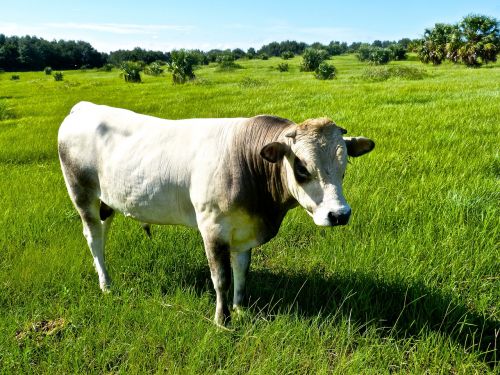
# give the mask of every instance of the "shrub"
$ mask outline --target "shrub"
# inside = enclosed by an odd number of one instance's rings
[[[281,55],[282,59],[287,60],[293,58],[295,56],[293,52],[291,51],[284,51]]]
[[[362,78],[369,81],[384,81],[390,78],[395,78],[411,80],[419,80],[424,78],[427,76],[427,72],[423,69],[414,67],[400,66],[393,66],[385,67],[378,66],[376,67],[370,67],[364,70],[362,74]]]
[[[407,58],[407,51],[401,44],[397,43],[396,44],[392,44],[388,47],[391,52],[391,60],[401,61],[402,60],[406,60]]]
[[[163,70],[162,65],[158,62],[154,62],[145,67],[144,73],[153,76],[160,76],[163,72]]]
[[[114,66],[113,65],[113,64],[108,63],[104,65],[100,68],[101,71],[110,72],[111,72]]]
[[[140,83],[141,82],[141,78],[140,73],[143,69],[141,65],[137,62],[127,61],[122,63],[121,68],[122,72],[121,75],[124,78],[125,82]]]
[[[52,68],[48,66],[44,68],[44,71],[46,75],[52,75]]]
[[[240,87],[245,88],[253,88],[265,85],[267,83],[264,81],[248,77],[246,77],[241,81],[240,86]]]
[[[303,60],[299,70],[304,71],[315,71],[323,61],[327,59],[328,55],[327,51],[320,49],[307,48],[303,54]]]
[[[286,72],[289,71],[289,67],[288,63],[279,63],[277,67],[278,71],[282,72]]]
[[[392,53],[390,49],[366,45],[362,45],[358,50],[357,56],[360,61],[367,61],[373,64],[378,65],[387,64],[391,59]]]
[[[323,80],[327,80],[332,79],[336,76],[335,75],[336,70],[334,66],[326,62],[322,62],[315,70],[315,77],[318,79]]]
[[[371,53],[370,51],[369,60],[372,64],[378,65],[387,64],[391,59],[391,50],[387,49],[388,48],[373,47]]]
[[[366,44],[362,44],[358,49],[356,55],[359,61],[365,62],[363,61],[368,61],[369,59],[370,52],[372,47],[370,45]]]
[[[11,75],[11,78],[9,79],[14,80],[19,80],[20,78],[20,76],[18,75]]]
[[[182,84],[186,82],[195,78],[194,69],[198,61],[196,55],[184,49],[180,50],[175,50],[171,52],[171,60],[168,65],[168,68],[172,73],[173,84]]]
[[[11,109],[7,104],[6,101],[0,100],[0,121],[3,120],[14,118],[15,118],[15,116]]]
[[[268,60],[269,58],[269,56],[265,53],[263,53],[259,55],[260,59],[264,60]]]
[[[53,75],[53,76],[56,82],[57,81],[62,81],[63,79],[63,73],[61,72],[55,72]]]
[[[216,59],[217,64],[218,62],[218,71],[225,71],[237,69],[241,69],[243,67],[235,62],[235,58],[233,54],[222,54],[224,55],[219,55]]]

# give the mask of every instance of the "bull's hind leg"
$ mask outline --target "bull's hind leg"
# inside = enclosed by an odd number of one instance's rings
[[[84,209],[77,207],[82,219],[83,228],[83,232],[86,239],[93,258],[95,268],[98,274],[100,287],[103,292],[108,292],[111,282],[109,275],[106,269],[104,252],[106,239],[108,231],[114,216],[112,210],[108,217],[102,217],[99,211],[100,201],[97,200]]]
[[[100,287],[105,292],[109,290],[110,283],[110,279],[105,266],[104,251],[106,236],[113,218],[113,210],[99,200],[98,193],[99,189],[97,176],[95,172],[86,170],[80,166],[78,160],[71,157],[66,145],[59,143],[59,153],[63,174],[70,197],[82,220],[83,228],[83,232],[93,257],[95,268],[98,274]]]

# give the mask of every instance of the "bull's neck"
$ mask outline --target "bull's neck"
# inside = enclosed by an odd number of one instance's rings
[[[260,155],[261,148],[272,142],[283,141],[285,132],[294,124],[286,120],[268,116],[260,116],[255,118],[249,119],[249,123],[242,129],[241,136],[239,144],[241,153],[240,166],[248,170],[248,173],[243,173],[251,179],[245,178],[244,183],[250,185],[258,196],[263,204],[275,206],[272,208],[284,216],[288,210],[296,204],[295,200],[288,190],[287,185],[286,171],[282,159],[276,163],[271,163],[262,158]]]

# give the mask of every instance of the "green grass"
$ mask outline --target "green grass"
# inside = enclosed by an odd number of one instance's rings
[[[0,74],[0,373],[330,373],[497,373],[500,311],[499,202],[500,64],[475,70],[446,63],[436,68],[413,61],[392,63],[388,66],[423,69],[423,78],[415,80],[392,76],[384,81],[367,81],[363,74],[367,67],[350,55],[333,58],[338,77],[332,81],[315,80],[312,73],[299,72],[300,57],[289,60],[290,72],[277,72],[278,59],[243,61],[243,69],[219,73],[215,64],[195,71],[199,79],[185,85],[171,85],[171,76],[157,77],[143,75],[143,84],[125,83],[117,71],[65,71],[62,83],[43,73],[19,73],[20,80],[11,82],[9,73]],[[373,137],[377,145],[373,153],[351,162],[345,178],[345,194],[354,212],[349,226],[328,230],[317,227],[301,208],[289,212],[276,239],[255,250],[250,277],[249,307],[241,319],[232,323],[231,331],[220,330],[211,323],[216,302],[199,233],[182,227],[153,227],[153,240],[148,240],[137,223],[120,216],[115,220],[107,248],[107,263],[114,283],[111,295],[102,295],[78,217],[67,196],[57,157],[56,140],[58,126],[72,106],[82,99],[167,118],[254,116],[263,112],[299,121],[312,117],[329,116],[352,134]]]

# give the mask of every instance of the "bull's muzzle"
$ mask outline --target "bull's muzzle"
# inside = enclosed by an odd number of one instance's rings
[[[337,214],[333,212],[329,212],[328,215],[328,219],[331,225],[334,226],[344,225],[348,224],[351,213],[351,212],[350,208],[349,211],[339,214]]]

